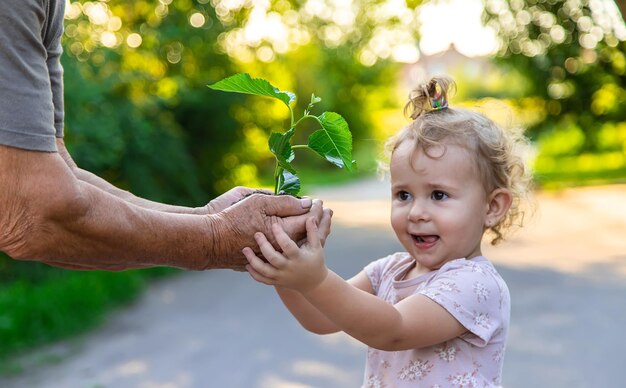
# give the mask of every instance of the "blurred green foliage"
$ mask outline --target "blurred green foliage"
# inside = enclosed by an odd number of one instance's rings
[[[154,269],[142,271],[131,271],[116,273],[99,271],[85,272],[74,272],[51,268],[42,264],[27,262],[10,262],[0,257],[0,344],[0,374],[20,371],[20,364],[11,356],[31,347],[83,332],[88,328],[100,323],[110,309],[133,300],[145,286],[147,280],[167,274],[175,273],[174,269]]]
[[[271,130],[282,127],[287,117],[273,102],[238,96],[226,96],[207,89],[206,85],[237,72],[247,72],[305,97],[295,109],[305,109],[312,91],[325,97],[321,109],[336,111],[348,120],[356,142],[370,138],[372,125],[370,115],[364,113],[393,102],[399,65],[393,61],[393,46],[412,42],[416,32],[415,15],[409,7],[391,7],[383,0],[360,1],[356,6],[322,2],[291,2],[283,0],[261,2],[145,0],[141,1],[112,0],[71,2],[67,8],[64,64],[66,71],[66,143],[77,164],[138,195],[156,200],[197,206],[235,185],[257,186],[272,174],[271,157],[264,142]],[[316,163],[315,155],[305,155],[303,163]],[[322,171],[328,168],[320,162]]]
[[[626,51],[626,28],[623,19],[612,2],[557,0],[517,0],[513,1],[485,0],[485,21],[497,31],[502,43],[497,61],[510,70],[523,75],[526,81],[525,98],[534,97],[535,112],[540,112],[540,116],[528,127],[527,132],[537,142],[538,154],[535,165],[537,179],[545,184],[590,182],[620,180],[626,178]]]

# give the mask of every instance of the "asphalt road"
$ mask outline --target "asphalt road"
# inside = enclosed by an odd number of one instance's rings
[[[303,330],[286,311],[271,288],[255,283],[247,274],[228,271],[211,271],[203,273],[187,273],[154,283],[138,301],[114,314],[100,327],[90,334],[50,346],[27,355],[21,361],[26,371],[18,376],[0,378],[0,387],[116,387],[214,387],[251,388],[358,387],[362,381],[365,346],[343,334],[317,336]],[[504,372],[504,387],[626,387],[626,381],[626,221],[626,186],[608,186],[564,191],[558,194],[538,194],[538,211],[527,227],[502,246],[485,249],[509,285],[512,297],[512,320]],[[401,249],[388,225],[387,183],[367,181],[335,189],[320,190],[316,193],[335,213],[332,234],[327,243],[328,266],[344,277],[351,276],[372,260]]]

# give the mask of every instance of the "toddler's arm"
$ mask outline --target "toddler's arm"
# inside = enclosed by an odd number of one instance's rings
[[[284,287],[276,286],[275,288],[283,303],[303,327],[309,331],[318,334],[328,334],[337,332],[341,330],[340,328],[323,314],[298,291]],[[373,293],[369,279],[363,271],[347,281],[348,283],[357,288],[369,293]]]
[[[316,334],[328,334],[338,332],[340,329],[314,306],[310,303],[297,291],[284,287],[276,286],[275,288],[283,303],[300,324],[307,330]]]
[[[250,248],[243,250],[250,264],[247,268],[255,280],[268,284],[291,289],[299,293],[288,293],[288,303],[298,306],[298,310],[291,310],[319,325],[324,329],[340,329],[369,346],[384,350],[393,351],[430,346],[459,336],[467,330],[449,312],[427,297],[419,294],[408,297],[395,305],[391,305],[370,293],[372,288],[365,274],[361,273],[351,280],[357,287],[347,282],[327,268],[324,263],[324,256],[314,219],[308,219],[307,224],[307,242],[300,248],[284,232],[279,225],[274,225],[272,230],[283,253],[277,252],[262,234],[257,233],[255,237],[264,256],[269,261],[266,263],[256,256]],[[368,285],[366,291],[356,288],[364,283],[363,277]],[[320,319],[316,310],[327,319]]]
[[[255,270],[263,265],[264,262],[259,258],[249,249],[244,249],[243,252],[251,264],[247,268],[248,271],[255,280],[265,284],[274,285],[277,292],[283,303],[291,313],[305,329],[317,334],[328,334],[337,332],[340,329],[310,303],[296,290],[275,284],[272,280],[266,278]],[[318,228],[315,231],[321,240],[325,240],[330,232],[330,213],[325,213]],[[257,234],[256,238],[260,245],[268,241],[263,234]],[[308,236],[303,245],[303,249],[307,249]],[[323,252],[321,249],[316,252],[322,254],[321,259],[323,263]],[[310,219],[307,224],[308,229],[312,226]]]

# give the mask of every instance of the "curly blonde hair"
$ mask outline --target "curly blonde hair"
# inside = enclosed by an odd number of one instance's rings
[[[504,240],[504,234],[513,226],[522,226],[526,210],[525,204],[531,204],[531,173],[525,162],[525,153],[530,143],[521,130],[517,129],[505,130],[482,114],[468,109],[448,107],[448,94],[455,89],[455,82],[449,77],[434,77],[428,83],[417,86],[409,95],[409,100],[405,107],[405,112],[414,120],[388,140],[385,147],[388,158],[402,142],[409,140],[414,142],[415,149],[421,148],[426,154],[431,147],[445,148],[444,141],[453,141],[457,144],[466,147],[475,158],[477,167],[486,192],[491,193],[494,189],[503,188],[509,190],[512,196],[512,203],[506,215],[496,224],[487,229],[494,235],[490,243],[494,245]],[[440,157],[439,152],[437,156],[429,155],[431,157]]]

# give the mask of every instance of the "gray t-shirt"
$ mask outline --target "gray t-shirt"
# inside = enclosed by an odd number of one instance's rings
[[[65,0],[2,0],[0,7],[0,144],[30,150],[53,152],[57,150],[55,141],[55,137],[63,137],[64,116],[63,97],[63,72],[60,60],[62,51],[61,38],[63,31],[63,23]]]

